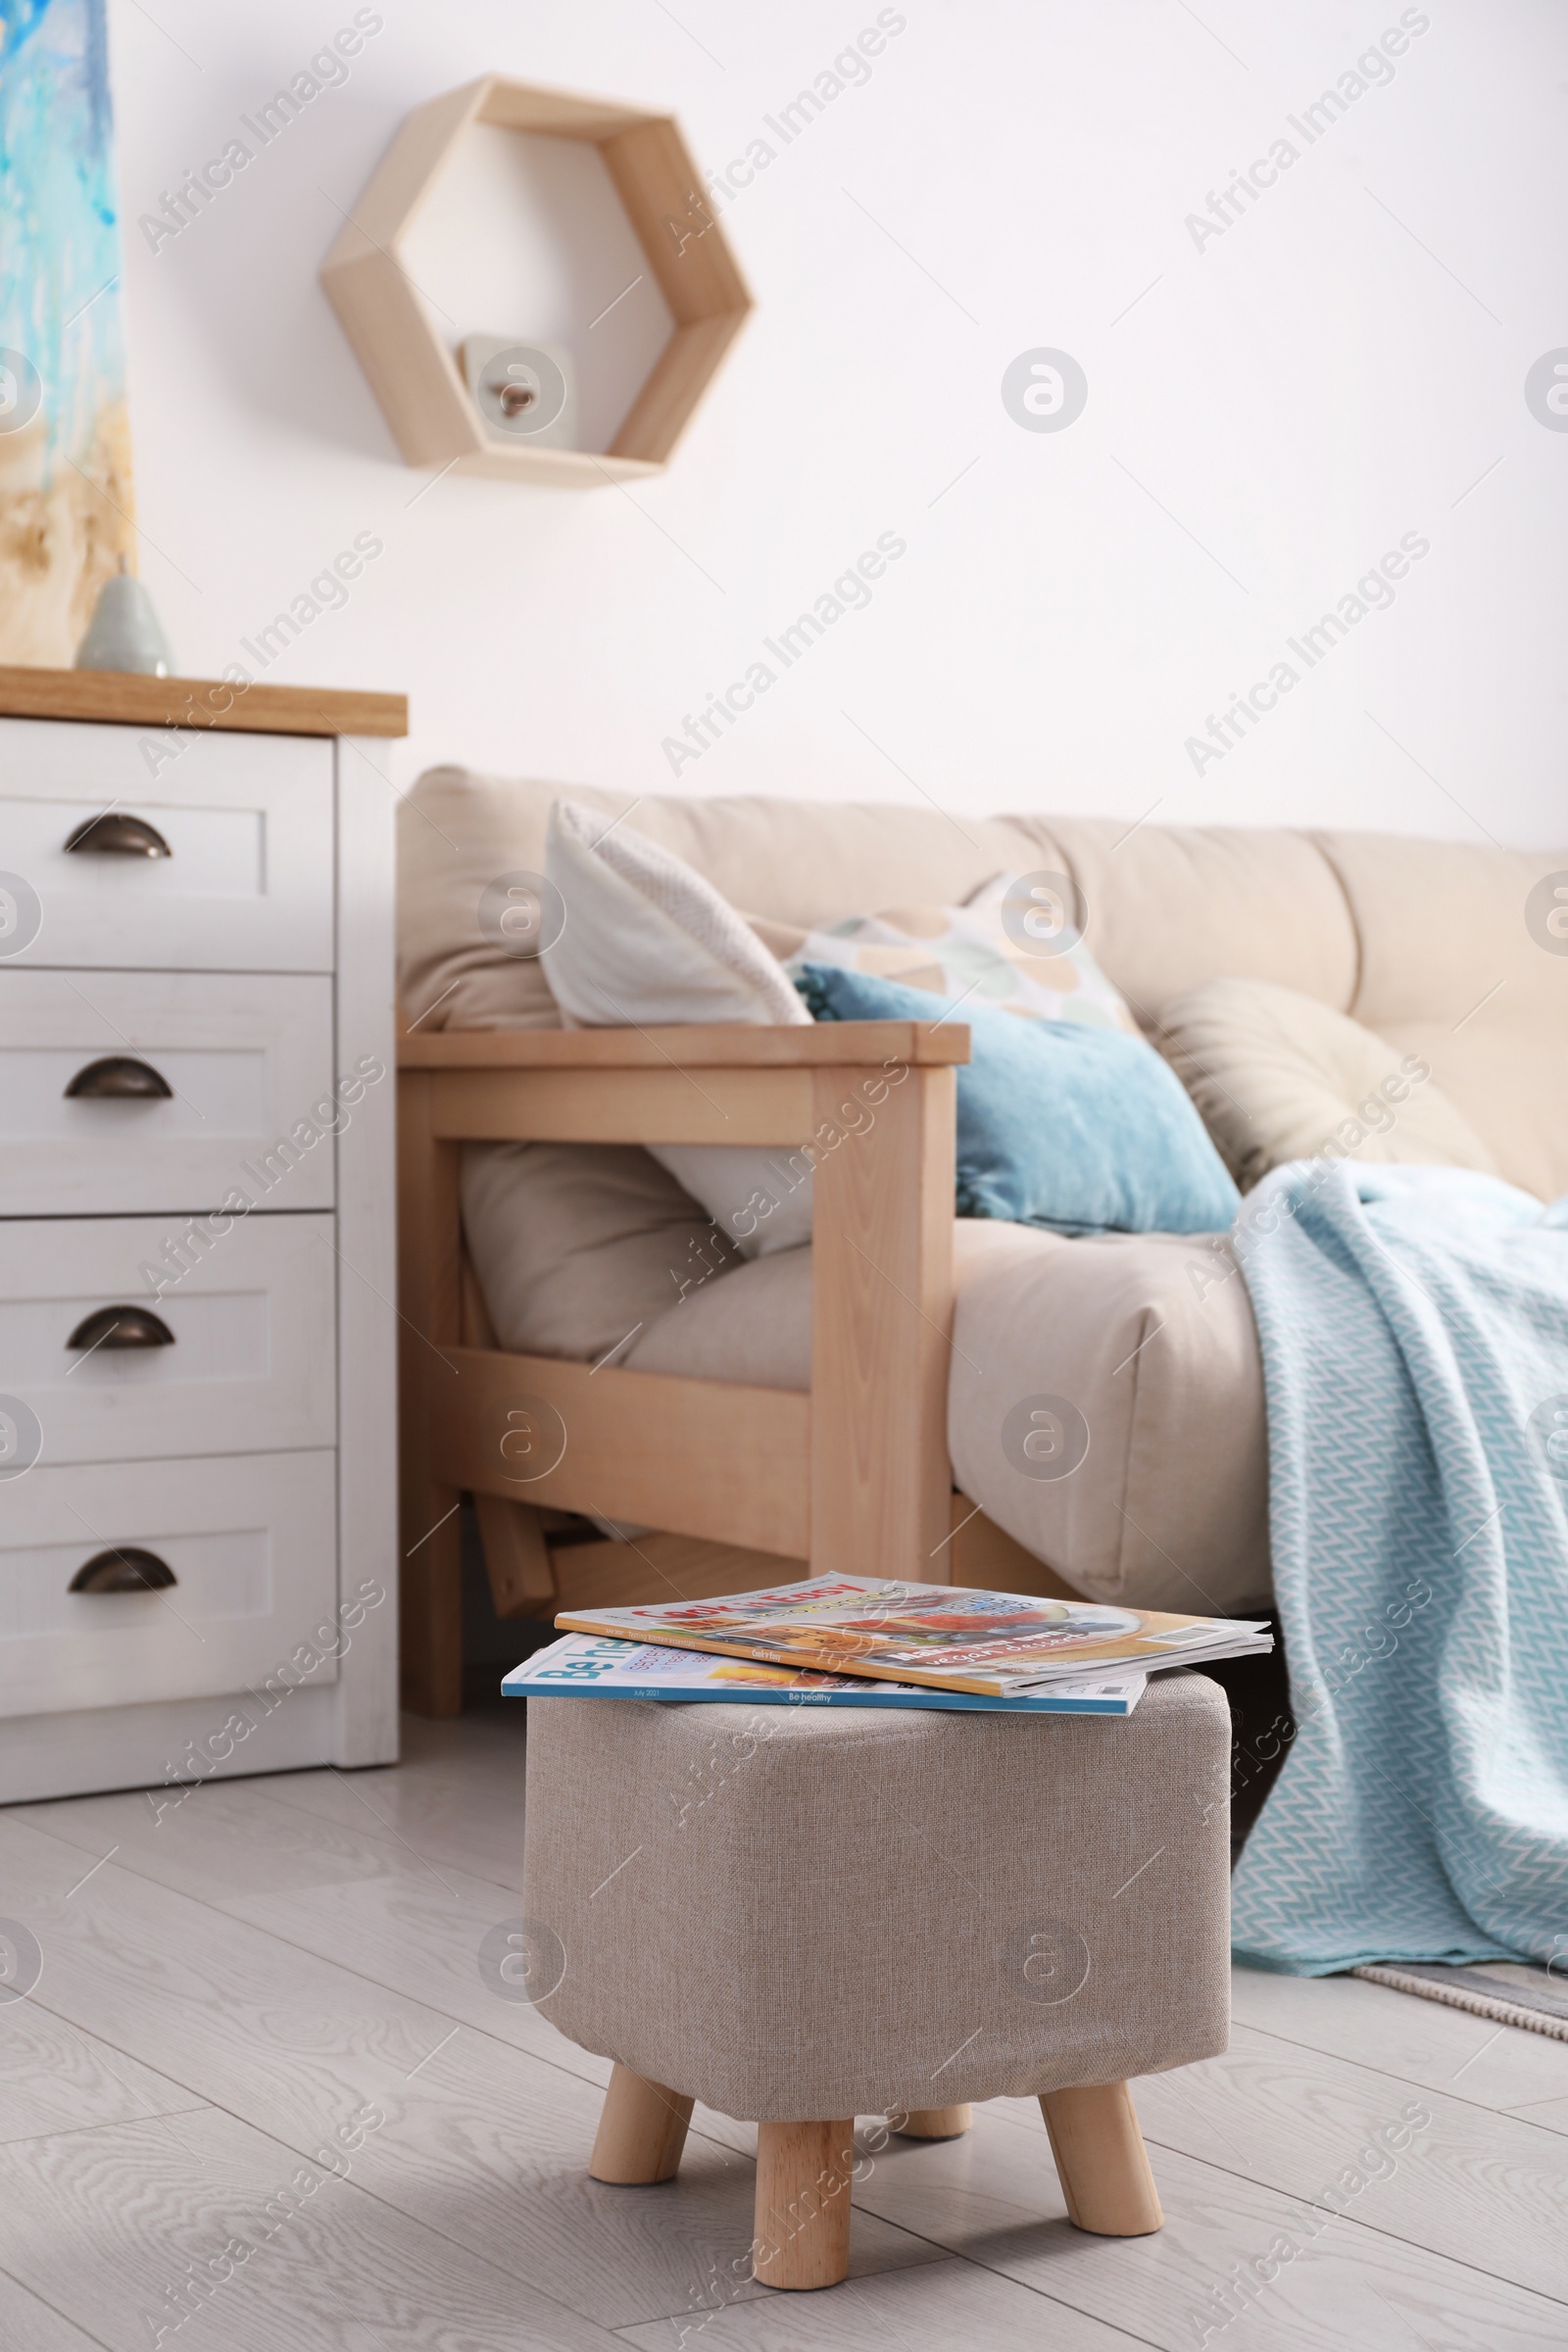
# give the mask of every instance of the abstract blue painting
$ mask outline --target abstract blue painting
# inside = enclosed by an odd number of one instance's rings
[[[0,0],[0,662],[69,665],[102,583],[133,550],[132,496],[121,290],[121,255],[104,0]]]

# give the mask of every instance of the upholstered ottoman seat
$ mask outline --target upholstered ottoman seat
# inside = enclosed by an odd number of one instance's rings
[[[1004,2095],[1040,2095],[1072,2219],[1112,2235],[1157,2229],[1161,2219],[1125,2082],[1221,2051],[1228,2035],[1228,1707],[1216,1685],[1198,1674],[1156,1678],[1129,1719],[639,1702],[553,1696],[530,1706],[524,1902],[538,2006],[567,2037],[616,2064],[591,2169],[600,2180],[667,2180],[675,2171],[694,2099],[760,2126],[756,2277],[776,2285],[828,2284],[844,2274],[857,2113],[936,2137],[965,2128],[967,2103]]]

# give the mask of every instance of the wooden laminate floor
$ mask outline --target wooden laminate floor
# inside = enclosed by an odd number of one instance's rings
[[[436,1725],[409,1719],[405,1764],[373,1774],[314,1773],[205,1786],[177,1806],[133,1793],[0,1811],[0,1915],[35,1939],[42,1970],[26,1998],[0,1998],[0,2346],[7,2352],[386,2352],[614,2351],[778,2352],[861,2345],[883,2352],[1105,2352],[1135,2344],[1246,2352],[1544,2352],[1568,2346],[1568,2046],[1345,1979],[1310,1983],[1237,1972],[1233,2046],[1225,2057],[1135,2087],[1168,2224],[1157,2237],[1120,2242],[1085,2238],[1067,2225],[1037,2106],[1003,2100],[980,2109],[969,2137],[938,2146],[893,2141],[856,2194],[852,2278],[824,2294],[781,2297],[739,2276],[750,2241],[755,2132],[699,2107],[679,2181],[648,2190],[606,2189],[584,2174],[607,2066],[565,2042],[530,2007],[492,1992],[479,1971],[482,1938],[518,1911],[522,1709]],[[1357,2162],[1370,2136],[1413,2107],[1431,2117],[1397,2157]]]

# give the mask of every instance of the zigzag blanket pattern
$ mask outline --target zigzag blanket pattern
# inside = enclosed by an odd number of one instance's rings
[[[1267,1391],[1274,1573],[1298,1731],[1233,1883],[1233,1939],[1239,1958],[1276,1971],[1317,1976],[1368,1962],[1529,1958],[1568,1972],[1568,1198],[1550,1208],[1494,1178],[1446,1168],[1359,1167],[1319,1160],[1277,1169],[1248,1200],[1235,1239],[1259,1329]]]

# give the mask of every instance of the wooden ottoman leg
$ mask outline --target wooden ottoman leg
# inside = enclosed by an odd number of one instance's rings
[[[1070,2220],[1081,2230],[1098,2234],[1127,2236],[1151,2233],[1162,2228],[1163,2217],[1128,2085],[1125,2082],[1040,2094],[1040,2100]]]
[[[760,2123],[755,2217],[754,2275],[759,2281],[779,2289],[813,2289],[841,2282],[848,2273],[853,2151],[853,2118],[839,2122]]]
[[[925,2110],[908,2111],[902,2122],[892,2127],[899,2135],[921,2139],[938,2140],[960,2136],[972,2128],[972,2108],[967,2102],[952,2106]]]
[[[590,2178],[609,2184],[651,2184],[671,2180],[678,2171],[694,2101],[615,2064],[606,2095],[589,2168]]]

